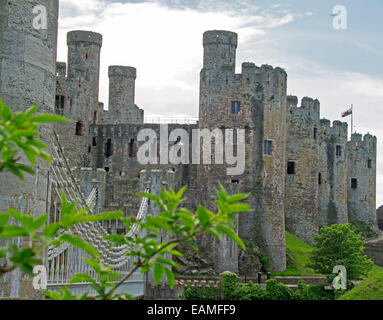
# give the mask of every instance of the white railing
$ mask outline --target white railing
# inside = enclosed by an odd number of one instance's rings
[[[195,117],[172,117],[152,116],[148,116],[144,118],[144,123],[166,124],[197,124],[199,120],[199,118]]]

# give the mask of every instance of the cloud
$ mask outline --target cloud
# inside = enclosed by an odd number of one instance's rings
[[[100,32],[104,37],[101,61],[101,75],[100,98],[108,107],[108,84],[107,71],[108,65],[127,65],[136,67],[138,72],[136,95],[136,100],[139,105],[144,108],[147,114],[155,113],[172,114],[180,109],[194,117],[198,114],[198,101],[199,73],[202,66],[202,35],[206,30],[217,29],[230,30],[239,33],[239,43],[261,39],[265,34],[264,28],[272,28],[289,23],[294,19],[292,15],[286,15],[274,16],[269,13],[265,16],[259,15],[238,15],[224,7],[216,12],[210,11],[203,12],[201,8],[193,9],[185,7],[181,9],[175,9],[158,2],[126,3],[114,3],[98,0],[61,0],[60,5],[60,21],[58,59],[65,61],[67,52],[66,43],[66,33],[71,30],[80,29]]]

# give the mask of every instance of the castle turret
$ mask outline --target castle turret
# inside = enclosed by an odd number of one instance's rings
[[[110,66],[108,74],[109,76],[109,116],[111,121],[115,123],[143,123],[143,110],[139,109],[135,104],[135,82],[137,75],[136,69],[132,67],[120,66]]]
[[[319,101],[308,97],[304,97],[301,102],[301,107],[297,107],[298,98],[293,96],[287,96],[287,139],[286,152],[287,162],[285,203],[286,229],[301,238],[307,242],[312,242],[315,235],[319,232],[318,205],[318,188],[321,182],[321,176],[318,171],[319,153],[319,113],[320,106]]]
[[[56,113],[60,114],[71,120],[69,123],[55,125],[55,129],[58,133],[60,142],[65,151],[71,166],[80,168],[89,166],[88,157],[91,147],[88,143],[89,125],[96,123],[100,117],[100,113],[98,104],[100,67],[100,54],[102,43],[102,35],[97,33],[86,31],[72,31],[67,34],[68,54],[68,62],[67,75],[65,78],[65,64],[61,63],[57,63],[56,68],[57,79],[56,98]]]
[[[348,202],[347,200],[348,214],[349,222],[357,222],[369,225],[377,231],[376,205],[376,167],[377,145],[377,141],[376,137],[369,134],[365,135],[362,140],[362,135],[355,133],[347,144],[347,160],[348,164],[347,185]]]
[[[67,34],[68,54],[68,78],[73,79],[78,82],[78,85],[81,86],[85,80],[88,83],[89,93],[96,102],[98,102],[100,65],[100,53],[102,45],[102,35],[97,33],[86,31],[72,31]]]
[[[203,68],[207,70],[215,70],[216,72],[229,71],[233,74],[235,72],[236,54],[237,45],[238,41],[237,38],[237,34],[229,31],[219,31],[215,30],[205,32],[203,36],[204,56]]]
[[[347,172],[346,149],[348,124],[338,121],[334,121],[332,127],[329,120],[323,119],[320,122],[320,144],[319,175],[318,179],[319,187],[319,222],[320,226],[328,226],[334,224],[342,224],[348,222],[347,211]]]

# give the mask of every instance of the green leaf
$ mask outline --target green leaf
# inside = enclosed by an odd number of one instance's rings
[[[121,211],[118,211],[114,212],[105,212],[95,215],[87,215],[83,217],[82,217],[81,221],[88,222],[100,221],[111,220],[122,220],[124,217],[124,213]]]
[[[2,231],[0,234],[0,238],[11,238],[28,236],[29,235],[28,231],[24,228],[19,226],[11,225],[9,226],[4,226]]]
[[[243,242],[239,237],[233,230],[222,224],[220,224],[216,226],[216,230],[225,234],[234,241],[244,250],[246,250],[246,248]]]
[[[97,250],[93,247],[87,242],[86,242],[82,239],[80,237],[68,234],[64,234],[59,237],[60,241],[64,241],[78,248],[91,255],[92,256],[100,256],[100,255]]]
[[[47,222],[48,218],[48,214],[44,214],[35,219],[32,224],[32,228],[33,230],[37,230],[41,228]]]
[[[177,269],[180,269],[180,266],[178,264],[171,260],[163,258],[158,258],[155,260],[159,263],[169,265]]]
[[[69,283],[70,284],[79,283],[83,282],[96,283],[96,282],[91,276],[87,274],[79,273],[80,274],[75,274],[73,278]]]
[[[10,217],[11,216],[7,213],[0,213],[0,227],[4,226],[8,221]]]
[[[200,219],[201,226],[205,228],[209,226],[210,222],[210,217],[208,212],[203,206],[199,205],[197,210],[199,221]]]
[[[174,273],[170,270],[166,268],[165,269],[165,273],[167,277],[170,289],[173,289],[174,287],[175,282],[175,278]]]
[[[43,230],[43,235],[47,237],[53,237],[59,229],[60,227],[59,223],[52,223],[54,224],[47,225]]]
[[[230,196],[227,200],[227,202],[231,204],[234,203],[244,200],[248,198],[250,194],[237,194]]]
[[[35,116],[30,119],[30,122],[35,123],[40,123],[57,122],[66,122],[69,120],[65,118],[60,116],[49,114],[41,114],[36,116]]]
[[[161,264],[155,264],[153,270],[154,278],[157,286],[159,284],[162,279],[165,269]]]

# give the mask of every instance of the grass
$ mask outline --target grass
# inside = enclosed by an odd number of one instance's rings
[[[367,279],[340,297],[339,300],[383,300],[383,267],[377,266],[375,264]]]
[[[288,252],[288,264],[286,270],[282,272],[273,272],[272,275],[275,276],[312,276],[321,275],[316,273],[312,268],[308,268],[306,265],[309,261],[310,255],[313,249],[313,247],[296,236],[286,231],[286,248]]]

